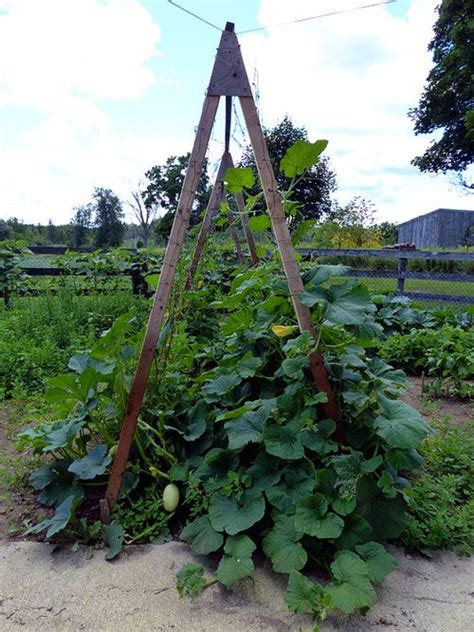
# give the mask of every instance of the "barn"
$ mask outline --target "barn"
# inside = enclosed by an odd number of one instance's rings
[[[397,226],[398,236],[398,243],[413,243],[418,247],[456,247],[462,245],[474,245],[474,211],[468,210],[440,208],[402,223]]]

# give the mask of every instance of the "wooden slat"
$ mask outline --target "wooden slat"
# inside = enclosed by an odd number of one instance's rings
[[[418,292],[404,291],[402,295],[412,299],[427,301],[448,302],[474,305],[474,296],[447,295],[443,294],[428,293]]]
[[[310,258],[320,256],[332,256],[371,257],[397,259],[401,258],[414,259],[427,259],[445,261],[465,260],[470,261],[474,261],[474,252],[449,252],[433,251],[403,250],[390,249],[378,250],[340,249],[336,250],[332,249],[324,249],[302,248],[297,250],[304,257]]]
[[[263,134],[255,104],[252,97],[240,97],[241,106],[254,154],[275,237],[277,242],[282,263],[298,322],[301,331],[308,331],[312,337],[316,338],[316,333],[308,307],[300,301],[299,296],[304,289],[299,266],[297,262],[289,231],[285,214],[282,206],[277,184]],[[326,393],[328,401],[323,406],[325,414],[338,423],[337,439],[342,440],[342,431],[339,421],[339,417],[333,391],[320,352],[314,352],[310,357],[310,363],[311,369],[317,389]]]
[[[110,513],[118,497],[130,450],[149,374],[174,278],[177,265],[197,188],[217,109],[220,100],[218,96],[207,96],[205,100],[194,144],[165,254],[153,305],[128,401],[120,435],[118,445],[107,488],[105,502],[101,504],[102,518],[105,522],[110,519]]]
[[[216,178],[201,225],[192,260],[188,272],[185,288],[189,289],[192,285],[196,271],[200,261],[208,235],[212,227],[213,220],[219,209],[223,194],[223,179],[225,174],[231,163],[230,154],[224,151]]]
[[[259,264],[259,258],[257,254],[255,241],[251,230],[249,225],[249,221],[248,214],[243,212],[245,205],[244,197],[242,193],[237,193],[235,196],[234,195],[237,207],[241,215],[241,221],[242,225],[249,249],[253,265]],[[233,161],[231,156],[231,167],[235,167]]]
[[[239,261],[241,265],[244,264],[245,261],[238,233],[236,225],[235,226],[234,216],[231,210],[229,209],[226,214],[230,229],[231,235],[236,246],[236,249]]]

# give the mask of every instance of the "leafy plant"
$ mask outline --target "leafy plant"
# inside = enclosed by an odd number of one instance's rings
[[[448,418],[435,424],[437,433],[425,439],[421,447],[421,453],[424,459],[421,469],[412,479],[412,486],[407,490],[408,510],[406,528],[400,538],[403,543],[430,555],[434,549],[442,548],[453,549],[459,553],[470,554],[474,549],[474,439],[472,422],[463,427],[456,426]]]
[[[10,294],[26,287],[25,284],[26,277],[20,265],[23,257],[30,252],[23,242],[7,241],[0,241],[0,295],[4,300],[6,306],[8,306]]]
[[[160,502],[139,502],[158,494],[170,481],[180,486],[184,500],[168,521],[197,554],[219,557],[215,578],[227,587],[254,572],[254,552],[262,550],[276,572],[291,576],[286,600],[295,611],[308,611],[321,618],[333,607],[347,613],[367,608],[376,600],[373,586],[394,568],[394,562],[379,542],[398,537],[404,529],[408,472],[420,467],[418,449],[429,430],[419,413],[398,399],[405,385],[405,375],[374,355],[374,341],[382,332],[370,294],[361,283],[342,277],[343,266],[316,266],[304,273],[304,291],[299,298],[310,309],[317,336],[299,332],[287,286],[277,261],[269,260],[252,269],[230,271],[228,261],[212,262],[202,287],[172,296],[130,456],[129,477],[124,481],[123,498],[114,518],[132,538],[152,535],[154,527],[165,527]],[[33,476],[40,491],[52,494],[52,507],[66,501],[71,517],[89,483],[103,483],[118,434],[140,331],[136,322],[123,316],[91,350],[71,357],[71,373],[52,380],[46,397],[56,405],[61,421],[24,432],[23,441],[53,460]],[[287,214],[295,212],[290,193],[325,148],[325,142],[299,143],[293,149],[280,167],[290,180],[283,198]],[[338,422],[327,418],[321,406],[327,400],[326,393],[316,391],[309,367],[311,352],[321,351],[333,385],[340,415]],[[207,584],[200,567],[189,565],[178,573],[179,594],[195,594]],[[327,581],[323,586],[302,578],[311,560],[327,571]],[[225,176],[236,192],[251,182],[233,170]],[[246,211],[255,206],[254,196],[247,196]],[[186,261],[180,269],[181,282],[186,273]],[[298,602],[298,585],[305,598]],[[145,511],[150,505],[155,519]]]
[[[394,364],[415,373],[425,372],[433,378],[429,386],[430,390],[438,396],[451,396],[455,395],[467,398],[472,396],[474,392],[471,381],[474,376],[474,333],[473,329],[463,330],[460,326],[445,325],[439,328],[417,330],[413,329],[406,334],[394,334],[381,346],[381,355]]]

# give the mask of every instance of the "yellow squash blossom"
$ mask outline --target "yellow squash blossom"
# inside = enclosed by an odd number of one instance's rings
[[[273,325],[271,328],[274,334],[281,338],[288,336],[295,332],[298,328],[297,326],[296,326],[295,326]]]

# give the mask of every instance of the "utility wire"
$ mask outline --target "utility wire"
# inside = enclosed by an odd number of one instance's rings
[[[356,11],[389,4],[396,2],[398,0],[384,0],[384,1],[340,10],[308,17],[302,18],[287,22],[279,23],[240,31],[236,34],[238,35],[285,26],[322,18]]]
[[[186,13],[194,17],[200,21],[216,29],[221,32],[224,30],[196,14],[187,9],[173,1],[174,0],[168,0],[169,3],[185,12]]]
[[[244,30],[237,33],[237,35],[243,34],[276,28],[318,19],[366,9],[390,4],[398,1],[396,0],[385,0],[378,2],[340,10],[308,17],[298,19],[291,21]],[[200,21],[221,32],[223,31],[223,29],[185,8],[172,0],[168,0],[169,3]]]

